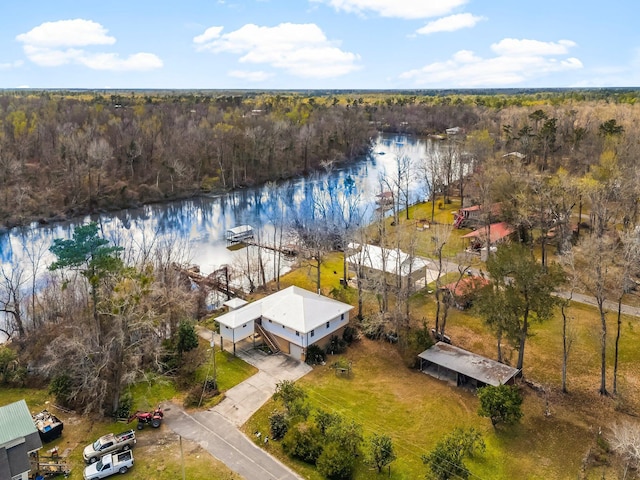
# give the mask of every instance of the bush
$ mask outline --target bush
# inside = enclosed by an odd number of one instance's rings
[[[320,431],[317,427],[305,423],[301,423],[288,430],[282,441],[283,451],[290,456],[297,458],[307,463],[315,464],[323,449],[323,437]]]
[[[49,385],[49,394],[53,395],[57,403],[61,405],[66,407],[70,406],[68,402],[69,402],[69,397],[71,393],[72,387],[72,381],[70,377],[66,374],[60,374],[53,377]]]
[[[16,351],[9,347],[8,346],[0,345],[0,384],[21,384],[26,376],[26,369],[20,366]]]
[[[203,382],[197,384],[190,389],[183,402],[184,407],[196,407],[220,394],[216,381],[212,379],[208,379]]]
[[[192,323],[185,321],[181,321],[176,336],[176,342],[175,349],[180,357],[184,352],[188,352],[198,347],[198,336],[194,326]]]
[[[478,414],[483,417],[489,417],[494,427],[499,423],[511,424],[516,423],[522,418],[523,414],[521,408],[523,398],[517,387],[505,385],[493,386],[489,385],[478,390],[478,395],[480,402],[480,406]]]
[[[329,343],[325,349],[328,354],[341,354],[346,350],[347,344],[344,340],[336,335],[332,335],[330,339]]]
[[[386,322],[382,314],[377,314],[371,316],[365,317],[362,322],[362,331],[364,335],[368,338],[373,340],[377,340],[381,338],[384,332],[385,328]]]
[[[348,325],[349,326],[346,326],[343,332],[342,339],[348,344],[346,345],[351,345],[357,338],[357,332],[356,328],[353,327]]]
[[[319,473],[332,480],[347,480],[352,477],[355,465],[355,457],[348,451],[336,443],[331,442],[325,447],[322,453],[318,458],[316,463]]]
[[[128,391],[123,393],[120,398],[118,410],[114,414],[115,418],[127,418],[130,416],[133,404],[133,398],[132,393]]]
[[[307,348],[306,363],[310,365],[315,365],[324,363],[326,359],[326,355],[323,349],[316,344],[312,344]]]
[[[271,438],[275,440],[281,440],[286,434],[288,430],[288,424],[285,412],[281,410],[275,410],[270,414],[269,418]]]

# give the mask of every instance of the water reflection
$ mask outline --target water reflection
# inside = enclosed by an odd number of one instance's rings
[[[428,157],[432,148],[430,142],[403,136],[380,136],[374,143],[371,154],[350,166],[307,178],[302,178],[272,186],[242,189],[223,195],[196,198],[132,209],[43,226],[35,225],[0,234],[0,265],[11,266],[19,264],[29,272],[30,268],[25,248],[39,246],[45,253],[41,264],[47,266],[53,259],[47,249],[55,238],[69,238],[77,225],[93,220],[98,222],[104,236],[119,245],[132,245],[135,252],[144,252],[160,242],[169,240],[182,247],[188,261],[200,265],[202,272],[207,274],[224,264],[233,264],[235,257],[243,254],[227,249],[225,233],[228,228],[244,224],[252,225],[261,238],[273,238],[273,226],[279,218],[289,219],[306,214],[311,193],[319,187],[346,195],[360,195],[363,211],[372,212],[376,194],[381,192],[379,177],[385,171],[392,175],[398,156],[407,156],[415,162]],[[420,196],[419,182],[415,179],[412,186],[412,202]]]

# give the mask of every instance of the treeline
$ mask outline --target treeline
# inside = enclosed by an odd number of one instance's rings
[[[0,225],[13,226],[36,219],[47,220],[110,209],[117,209],[207,192],[226,190],[299,175],[332,163],[351,160],[367,152],[372,137],[379,131],[424,135],[443,134],[447,128],[459,126],[464,133],[481,132],[491,138],[493,152],[518,150],[544,169],[563,166],[584,171],[602,149],[604,138],[599,126],[611,120],[631,133],[637,123],[636,90],[496,91],[487,96],[475,91],[373,92],[363,91],[327,92],[321,96],[318,92],[211,92],[186,91],[170,92],[131,91],[99,92],[0,92]],[[636,154],[629,142],[620,155]],[[469,148],[486,148],[486,142],[477,142]]]
[[[47,93],[27,96],[1,95],[0,101],[0,223],[11,226],[39,217],[48,218],[129,206],[208,191],[231,189],[277,179],[292,177],[333,162],[345,161],[367,152],[374,130],[356,110],[339,106],[332,108],[309,101],[296,100],[283,107],[262,106],[228,97],[206,102],[188,102],[177,96],[162,98],[109,96],[67,97]]]

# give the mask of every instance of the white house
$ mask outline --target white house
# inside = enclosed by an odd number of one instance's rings
[[[398,277],[404,280],[409,274],[414,280],[423,275],[427,265],[425,261],[418,257],[409,255],[401,250],[392,248],[384,248],[374,245],[366,244],[362,246],[351,244],[350,248],[358,252],[348,257],[347,261],[356,271],[360,271],[362,276],[368,276],[366,272],[370,274],[375,272]]]
[[[31,467],[30,454],[42,448],[42,444],[39,434],[25,400],[20,401],[0,407],[0,479],[13,480],[28,480]]]
[[[232,310],[216,319],[220,326],[221,341],[231,341],[234,345],[239,341],[254,335],[256,332],[260,333],[272,349],[283,352],[298,360],[305,361],[307,349],[310,345],[316,344],[322,347],[327,344],[333,335],[339,335],[349,322],[349,313],[353,308],[352,306],[292,285],[285,289],[236,309]]]

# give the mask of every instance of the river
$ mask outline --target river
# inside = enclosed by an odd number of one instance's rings
[[[24,278],[30,277],[34,267],[30,258],[41,258],[36,272],[38,277],[44,277],[46,266],[54,260],[48,249],[55,238],[69,238],[76,226],[92,220],[99,223],[103,236],[116,244],[129,247],[129,254],[148,250],[154,245],[170,241],[181,250],[178,260],[199,265],[203,274],[208,274],[220,266],[241,262],[248,252],[228,249],[225,234],[228,229],[240,225],[251,225],[261,239],[273,238],[275,218],[283,218],[285,223],[300,215],[304,215],[312,196],[317,195],[318,191],[345,192],[345,185],[349,185],[349,195],[358,195],[363,215],[370,217],[375,209],[375,197],[382,189],[380,175],[394,176],[398,157],[408,157],[414,165],[418,165],[438,147],[432,141],[397,135],[380,135],[375,140],[370,154],[351,164],[308,177],[291,180],[272,187],[265,186],[237,190],[229,193],[168,202],[115,212],[89,216],[47,225],[34,224],[21,228],[16,228],[0,234],[0,267],[7,273],[19,265],[25,273]],[[412,203],[424,198],[426,193],[416,175],[410,186]]]

